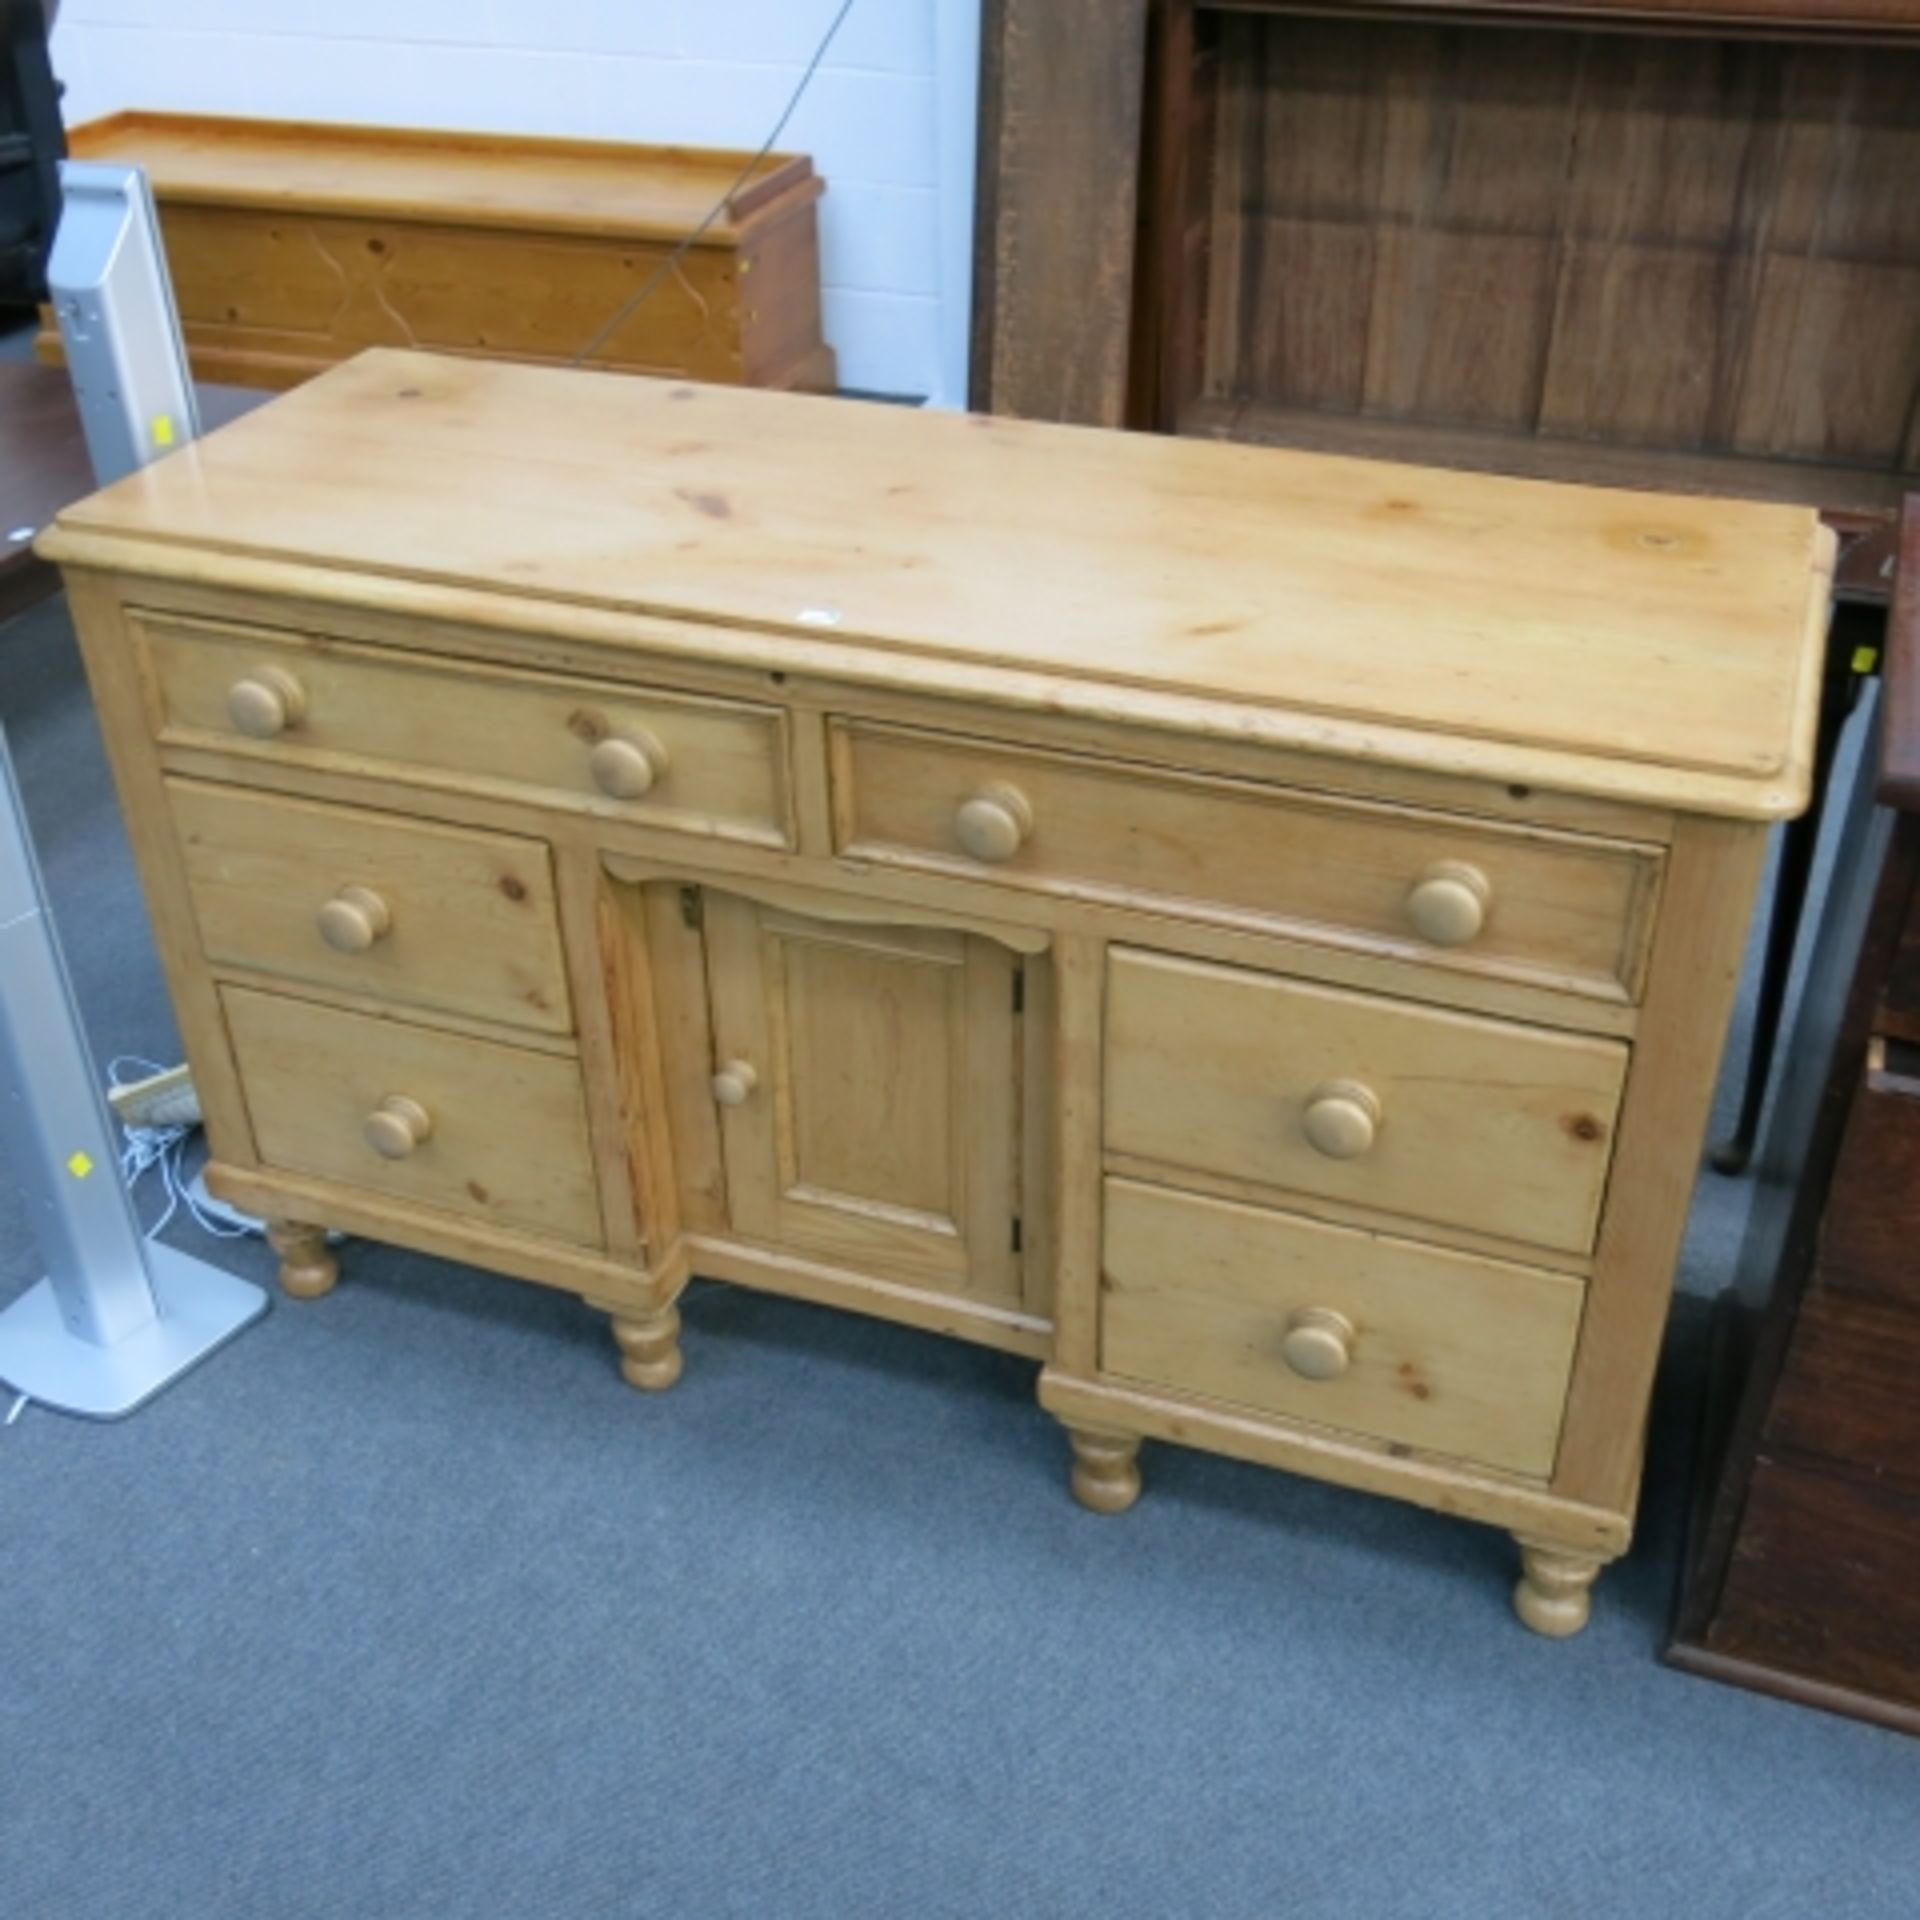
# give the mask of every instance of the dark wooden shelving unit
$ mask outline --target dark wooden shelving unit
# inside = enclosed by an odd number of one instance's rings
[[[1556,478],[1800,501],[1837,512],[1890,512],[1920,470],[1920,125],[1920,4],[1687,6],[1275,5],[1269,0],[994,0],[988,44],[976,403],[995,410]]]

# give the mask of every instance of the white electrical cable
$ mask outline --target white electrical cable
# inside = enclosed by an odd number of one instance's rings
[[[123,1124],[122,1175],[131,1193],[148,1171],[157,1169],[166,1201],[159,1218],[145,1231],[147,1240],[155,1240],[183,1208],[202,1230],[217,1239],[248,1238],[252,1229],[235,1226],[210,1214],[195,1198],[184,1165],[187,1143],[197,1128],[188,1125],[136,1126]],[[136,1056],[120,1055],[108,1064],[109,1087],[117,1089],[131,1083],[123,1075],[130,1071],[145,1078],[165,1071],[158,1064]]]

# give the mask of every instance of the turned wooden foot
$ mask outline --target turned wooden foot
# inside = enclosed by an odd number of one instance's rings
[[[1519,1540],[1523,1573],[1514,1590],[1513,1603],[1520,1620],[1536,1634],[1562,1639],[1579,1633],[1591,1617],[1591,1587],[1606,1561],[1571,1550]]]
[[[275,1221],[268,1224],[267,1241],[282,1258],[278,1276],[280,1287],[291,1297],[304,1300],[316,1299],[332,1291],[338,1279],[338,1262],[327,1248],[325,1228],[294,1221]]]
[[[669,1389],[682,1375],[683,1359],[679,1346],[680,1316],[676,1307],[668,1306],[653,1312],[621,1311],[612,1317],[612,1331],[622,1354],[621,1370],[624,1378],[635,1387],[649,1392]]]
[[[1142,1487],[1137,1461],[1141,1439],[1069,1428],[1068,1435],[1074,1455],[1071,1483],[1073,1495],[1084,1506],[1098,1513],[1115,1514],[1128,1510],[1138,1498]]]

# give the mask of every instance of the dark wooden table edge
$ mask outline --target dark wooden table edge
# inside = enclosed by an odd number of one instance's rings
[[[96,490],[96,481],[68,374],[33,360],[0,362],[0,453],[16,463],[0,472],[14,481],[0,505],[0,625],[58,593],[62,583],[59,568],[37,556],[30,543],[13,542],[14,523],[38,533],[51,524],[62,509]],[[202,438],[275,397],[272,391],[197,381],[196,388]]]
[[[1908,1707],[1868,1694],[1713,1652],[1692,1641],[1675,1640],[1663,1652],[1664,1663],[1675,1670],[1727,1684],[1788,1702],[1879,1725],[1895,1732],[1920,1737],[1920,1707]]]

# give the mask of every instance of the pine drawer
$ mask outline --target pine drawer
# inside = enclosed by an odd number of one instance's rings
[[[1657,848],[1141,766],[1013,748],[843,719],[832,734],[836,849],[846,855],[1182,915],[1623,1000],[1636,999],[1663,859]]]
[[[266,1166],[380,1192],[400,1200],[578,1244],[599,1246],[603,1239],[580,1070],[573,1058],[414,1026],[230,985],[220,996],[257,1148]]]
[[[134,621],[146,660],[154,723],[162,742],[255,755],[283,763],[400,780],[780,847],[793,844],[786,720],[783,710],[687,694],[584,681],[143,612]]]
[[[1110,1178],[1105,1184],[1104,1258],[1099,1340],[1103,1374],[1545,1480],[1552,1473],[1584,1295],[1579,1279],[1201,1196]]]
[[[1116,947],[1108,959],[1105,1143],[1107,1153],[1327,1199],[1388,1215],[1578,1254],[1592,1246],[1628,1058],[1625,1045],[1166,955]]]
[[[565,1034],[573,1027],[549,854],[544,843],[182,780],[168,781],[168,797],[203,946],[214,966],[242,968],[507,1025]]]

